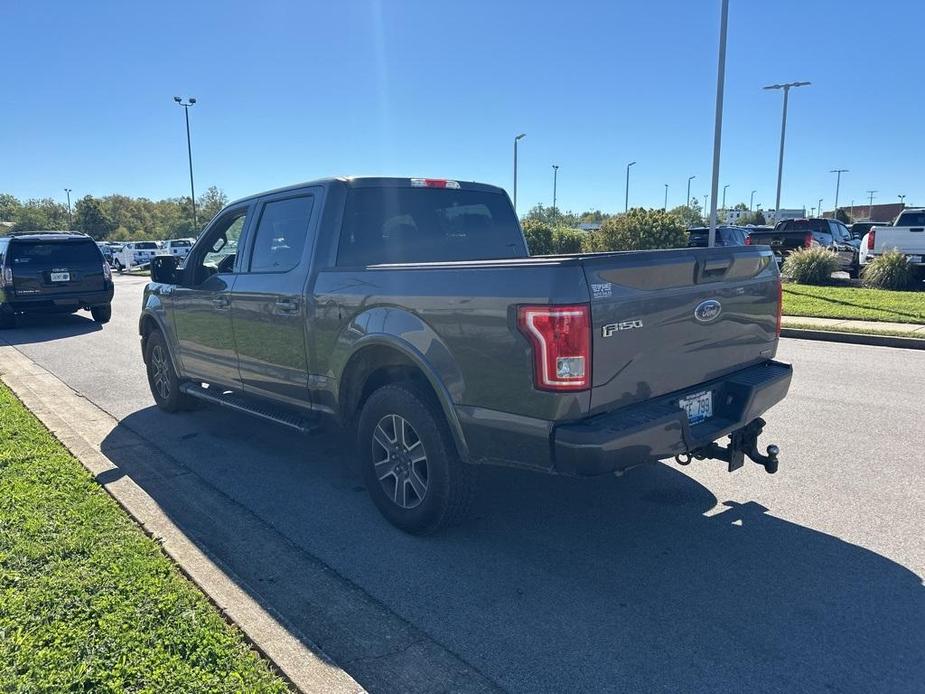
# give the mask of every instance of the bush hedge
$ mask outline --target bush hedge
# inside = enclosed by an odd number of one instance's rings
[[[626,214],[607,219],[599,230],[585,237],[584,250],[593,252],[604,251],[663,249],[687,247],[687,235],[685,227],[677,217],[662,210],[648,210],[640,208],[633,208]]]
[[[785,260],[781,269],[783,277],[798,284],[817,285],[830,284],[832,280],[831,275],[840,268],[837,254],[825,247],[813,246],[815,247],[795,249]]]
[[[910,263],[904,254],[895,249],[886,252],[870,261],[862,270],[863,283],[869,287],[892,290],[908,289],[917,284],[919,279],[917,269]]]

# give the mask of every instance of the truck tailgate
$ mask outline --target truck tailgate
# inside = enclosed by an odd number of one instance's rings
[[[925,255],[925,227],[900,227],[879,226],[875,228],[875,252],[880,253],[896,249],[908,255]]]
[[[600,412],[687,388],[775,356],[777,340],[777,309],[779,298],[779,275],[770,250],[765,247],[737,247],[607,254],[586,257],[583,263],[591,297],[592,341],[592,376],[591,413]]]

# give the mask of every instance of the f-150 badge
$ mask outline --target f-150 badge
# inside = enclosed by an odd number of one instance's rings
[[[632,320],[608,324],[602,326],[602,335],[604,338],[611,337],[614,333],[643,327],[643,322],[640,320]]]

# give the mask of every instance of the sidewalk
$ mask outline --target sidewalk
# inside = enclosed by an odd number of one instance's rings
[[[925,339],[925,324],[886,322],[794,316],[782,316],[782,328],[798,328],[808,330],[843,332],[867,334],[878,334],[914,338]]]

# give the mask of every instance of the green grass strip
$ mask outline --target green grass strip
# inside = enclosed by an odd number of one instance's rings
[[[240,631],[225,622],[205,596],[184,577],[156,543],[134,523],[70,453],[45,428],[4,385],[0,384],[0,692],[287,692],[286,685],[248,645]]]
[[[925,324],[925,291],[893,291],[855,287],[819,286],[801,285],[786,283],[783,292],[783,314],[789,316],[801,316]]]

